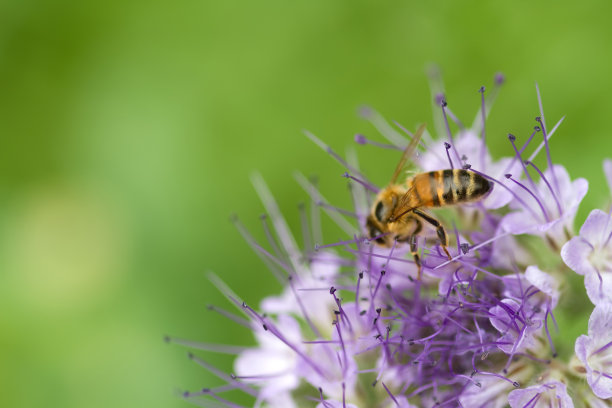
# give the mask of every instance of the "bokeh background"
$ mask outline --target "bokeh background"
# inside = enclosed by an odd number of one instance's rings
[[[342,0],[284,1],[75,1],[3,0],[0,9],[0,407],[186,407],[177,392],[217,384],[216,380],[185,357],[185,349],[162,342],[165,333],[214,343],[249,344],[252,338],[205,308],[210,303],[229,307],[207,279],[206,271],[214,271],[251,304],[280,289],[228,220],[235,212],[256,237],[263,237],[258,216],[264,211],[248,178],[255,169],[264,176],[291,224],[299,225],[297,205],[307,197],[293,179],[293,171],[319,175],[322,192],[341,207],[349,203],[341,168],[301,134],[302,127],[312,131],[343,154],[357,131],[382,141],[369,124],[357,117],[356,108],[365,103],[411,128],[432,118],[431,99],[424,68],[435,61],[442,69],[449,104],[469,124],[479,106],[478,87],[492,84],[493,75],[500,70],[508,77],[490,116],[488,132],[495,155],[508,154],[507,131],[523,137],[529,133],[538,112],[534,83],[540,83],[548,124],[566,114],[566,119],[552,143],[553,158],[566,165],[573,177],[587,177],[592,185],[576,221],[581,224],[590,208],[608,204],[610,195],[601,170],[602,158],[612,155],[610,136],[612,3],[605,1],[422,2]],[[395,159],[367,147],[356,146],[362,166],[377,183],[386,183]],[[231,356],[210,355],[208,360],[231,372]],[[576,311],[575,333],[585,332],[588,315]],[[580,287],[565,294],[584,300]]]

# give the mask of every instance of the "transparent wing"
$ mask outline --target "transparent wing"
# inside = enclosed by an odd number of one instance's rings
[[[401,173],[409,158],[411,157],[419,143],[426,126],[426,124],[422,124],[417,130],[409,144],[404,151],[400,160],[394,172],[390,182],[390,185],[396,184],[397,179]]]
[[[389,222],[396,222],[400,220],[404,215],[418,207],[410,207],[410,198],[413,193],[415,187],[413,186],[405,193],[401,196],[399,200],[397,205],[395,206],[394,210],[389,219]]]

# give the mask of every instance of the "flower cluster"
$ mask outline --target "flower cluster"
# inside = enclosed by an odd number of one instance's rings
[[[439,214],[450,241],[447,249],[435,228],[424,227],[410,244],[394,240],[391,248],[380,247],[364,230],[374,197],[381,190],[359,171],[354,154],[345,160],[312,134],[307,135],[345,168],[354,205],[351,211],[328,204],[313,182],[298,174],[297,179],[311,197],[311,221],[300,206],[305,249],[300,248],[261,176],[252,179],[268,213],[262,220],[268,243],[261,246],[236,219],[239,231],[285,288],[281,295],[265,298],[258,308],[244,302],[214,275],[210,278],[242,315],[212,307],[227,318],[252,330],[257,341],[257,347],[219,346],[167,337],[168,341],[207,351],[237,353],[233,373],[224,373],[192,353],[189,357],[222,379],[224,385],[184,393],[182,397],[198,405],[213,407],[242,407],[225,396],[228,391],[239,391],[251,397],[255,407],[295,408],[490,407],[612,407],[612,221],[608,212],[593,210],[576,236],[573,231],[575,214],[589,186],[585,179],[571,179],[564,166],[553,162],[549,143],[564,118],[550,128],[546,123],[538,88],[537,93],[540,111],[530,136],[507,135],[510,156],[494,161],[487,148],[486,120],[504,76],[496,75],[492,91],[480,90],[481,103],[473,125],[467,128],[452,112],[443,93],[435,93],[438,139],[425,131],[413,158],[421,172],[464,168],[487,179],[493,188],[485,198]],[[555,308],[563,303],[562,289],[571,270],[584,276],[586,292],[595,306],[589,322],[588,333],[575,340],[575,356],[558,356],[554,344]],[[361,112],[389,142],[382,143],[357,134],[355,141],[360,145],[403,151],[414,135],[398,123],[391,124],[370,108]],[[341,242],[325,243],[320,236],[319,211],[325,211],[347,235]],[[604,170],[612,186],[612,161],[604,162]]]

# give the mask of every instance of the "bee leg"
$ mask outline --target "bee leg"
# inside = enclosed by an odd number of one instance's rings
[[[414,259],[415,264],[417,267],[417,280],[421,281],[422,271],[422,266],[420,256],[418,253],[417,242],[418,244],[417,235],[421,232],[422,228],[422,223],[417,218],[413,218],[416,224],[415,229],[412,234],[397,241],[404,242],[408,242],[410,246],[410,252]]]
[[[414,259],[414,261],[417,267],[417,280],[419,281],[421,280],[422,272],[422,266],[421,262],[420,257],[417,251],[417,236],[415,235],[411,235],[409,239],[410,241],[410,251]]]
[[[447,248],[448,244],[448,238],[445,230],[441,223],[437,219],[430,215],[418,209],[414,209],[413,213],[421,218],[436,228],[437,235],[440,241],[440,245],[447,256],[450,261],[452,258]]]

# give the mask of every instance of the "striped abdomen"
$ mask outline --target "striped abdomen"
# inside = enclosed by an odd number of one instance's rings
[[[412,185],[416,201],[420,202],[422,206],[436,207],[476,201],[485,196],[492,188],[492,184],[482,176],[472,171],[463,169],[447,169],[417,174],[412,180]]]

